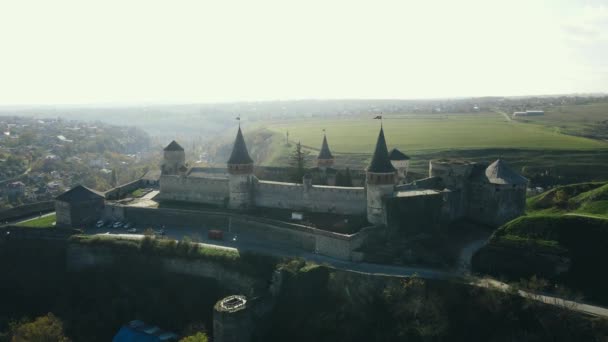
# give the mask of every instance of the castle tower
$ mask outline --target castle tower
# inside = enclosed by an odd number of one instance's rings
[[[185,153],[183,148],[174,140],[168,145],[164,148],[163,161],[161,168],[161,175],[178,175],[181,167],[185,167]]]
[[[239,295],[231,295],[220,300],[215,304],[213,312],[213,342],[243,342],[250,341],[253,330],[252,312],[250,304],[245,296]]]
[[[367,205],[367,218],[370,223],[375,224],[386,224],[386,217],[383,205],[383,197],[392,194],[396,179],[396,170],[390,160],[382,126],[381,127],[372,160],[366,171]]]
[[[321,149],[319,154],[317,158],[317,165],[319,169],[324,170],[325,170],[332,167],[334,163],[334,158],[328,146],[328,145],[325,133],[324,136]]]
[[[390,161],[393,166],[397,171],[398,184],[404,182],[406,178],[409,166],[409,162],[410,158],[396,148],[395,148],[390,151],[389,156]]]
[[[245,209],[252,205],[252,200],[253,166],[253,161],[249,155],[242,133],[241,129],[239,124],[238,131],[230,157],[227,163],[229,176],[229,200],[228,207],[234,209]]]

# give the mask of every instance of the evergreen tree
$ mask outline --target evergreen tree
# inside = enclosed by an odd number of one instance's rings
[[[112,187],[116,187],[118,184],[117,176],[116,171],[115,169],[112,169],[111,176],[111,185]]]
[[[292,170],[292,181],[298,183],[302,182],[302,179],[306,172],[306,158],[310,152],[303,150],[300,142],[298,142],[289,157],[289,165]]]
[[[344,175],[342,171],[338,171],[336,174],[335,179],[335,185],[338,186],[345,186],[344,184],[345,182]]]
[[[351,173],[349,168],[347,166],[343,180],[344,184],[343,186],[350,187],[352,187],[353,186]]]

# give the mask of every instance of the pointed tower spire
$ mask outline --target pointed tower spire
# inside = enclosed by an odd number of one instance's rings
[[[317,159],[332,159],[334,158],[328,146],[326,135],[324,133],[324,136],[321,149]]]
[[[377,141],[373,157],[371,162],[367,169],[367,172],[374,173],[390,173],[396,171],[392,164],[390,160],[387,146],[382,125],[380,131]]]
[[[240,126],[239,126],[236,138],[234,143],[232,152],[229,159],[227,163],[230,165],[245,164],[253,164],[253,161],[249,155],[243,135]]]
[[[334,162],[334,158],[329,148],[327,141],[326,135],[324,132],[324,136],[321,149],[319,154],[317,158],[317,166],[322,169],[325,169],[329,167],[332,167]]]

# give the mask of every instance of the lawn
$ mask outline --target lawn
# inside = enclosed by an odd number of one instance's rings
[[[442,150],[462,150],[496,148],[551,149],[577,150],[603,149],[608,148],[607,142],[562,134],[557,130],[538,124],[506,121],[503,115],[495,113],[477,113],[473,114],[453,114],[395,115],[385,116],[384,123],[385,134],[389,148],[396,147],[407,153],[414,154]],[[320,147],[323,134],[322,130],[326,129],[330,148],[337,153],[372,153],[376,140],[380,122],[369,118],[350,118],[342,120],[330,119],[300,120],[272,123],[267,126],[270,130],[282,134],[289,130],[290,141],[301,141],[303,145],[316,149]]]
[[[53,214],[18,223],[17,226],[25,227],[38,228],[44,228],[53,227],[53,225],[56,221],[56,215],[54,212]]]

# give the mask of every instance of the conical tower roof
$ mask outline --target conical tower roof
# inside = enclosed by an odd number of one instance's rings
[[[242,133],[240,126],[239,126],[236,138],[234,143],[232,152],[229,159],[227,163],[230,164],[251,164],[254,162],[249,155]]]
[[[382,126],[377,140],[377,141],[373,157],[371,162],[367,169],[368,172],[379,173],[388,173],[396,171],[391,162],[390,162],[388,150],[384,135]]]
[[[389,159],[392,161],[401,161],[408,160],[411,158],[396,148],[394,148],[390,151],[389,155]]]
[[[324,135],[322,146],[322,147],[318,156],[317,159],[333,159],[333,155],[332,155],[327,142],[326,135]]]
[[[509,167],[502,159],[498,159],[487,167],[485,171],[485,174],[488,180],[492,184],[511,184],[516,185],[523,184],[527,184],[528,180],[524,177],[519,174]]]
[[[164,151],[184,151],[183,147],[181,147],[174,139],[171,143],[164,148]]]

